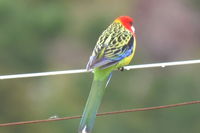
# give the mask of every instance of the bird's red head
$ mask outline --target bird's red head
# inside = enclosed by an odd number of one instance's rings
[[[122,16],[118,17],[115,21],[115,22],[119,22],[123,25],[129,30],[134,33],[135,33],[135,28],[133,26],[133,22],[134,22],[133,18],[132,18],[128,16]]]

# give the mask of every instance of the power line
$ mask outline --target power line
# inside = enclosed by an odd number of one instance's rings
[[[21,78],[38,77],[44,76],[59,75],[68,74],[83,73],[90,72],[92,71],[88,71],[85,69],[79,69],[77,70],[70,70],[58,71],[44,72],[34,73],[18,74],[8,75],[4,75],[0,76],[0,80],[10,79]],[[124,68],[125,70],[140,69],[144,68],[148,68],[163,67],[163,68],[169,66],[185,65],[192,64],[199,64],[200,62],[200,60],[187,60],[185,61],[166,62],[161,63],[145,64],[135,65],[125,66]]]
[[[183,106],[194,104],[199,104],[200,102],[200,101],[189,101],[191,102],[186,102],[174,104],[160,106],[150,107],[142,108],[132,109],[122,110],[109,112],[99,113],[98,112],[97,116],[112,115],[124,113],[135,112],[143,111],[154,110],[159,109],[170,108],[174,107]],[[20,122],[16,122],[4,123],[0,124],[0,127],[11,126],[21,125],[30,124],[43,123],[55,121],[67,120],[72,119],[77,119],[81,118],[80,114],[79,116],[74,116],[59,118],[53,118],[41,120],[25,121]]]

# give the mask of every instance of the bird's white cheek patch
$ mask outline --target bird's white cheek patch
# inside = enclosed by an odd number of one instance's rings
[[[134,33],[135,31],[135,29],[132,25],[131,28]]]

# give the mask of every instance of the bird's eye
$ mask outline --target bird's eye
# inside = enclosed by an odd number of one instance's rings
[[[129,22],[130,25],[133,25],[133,22]]]

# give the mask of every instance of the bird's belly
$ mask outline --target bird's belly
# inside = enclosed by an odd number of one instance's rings
[[[134,55],[134,51],[131,55],[123,59],[117,64],[117,68],[119,68],[125,66],[129,64],[133,58]]]

